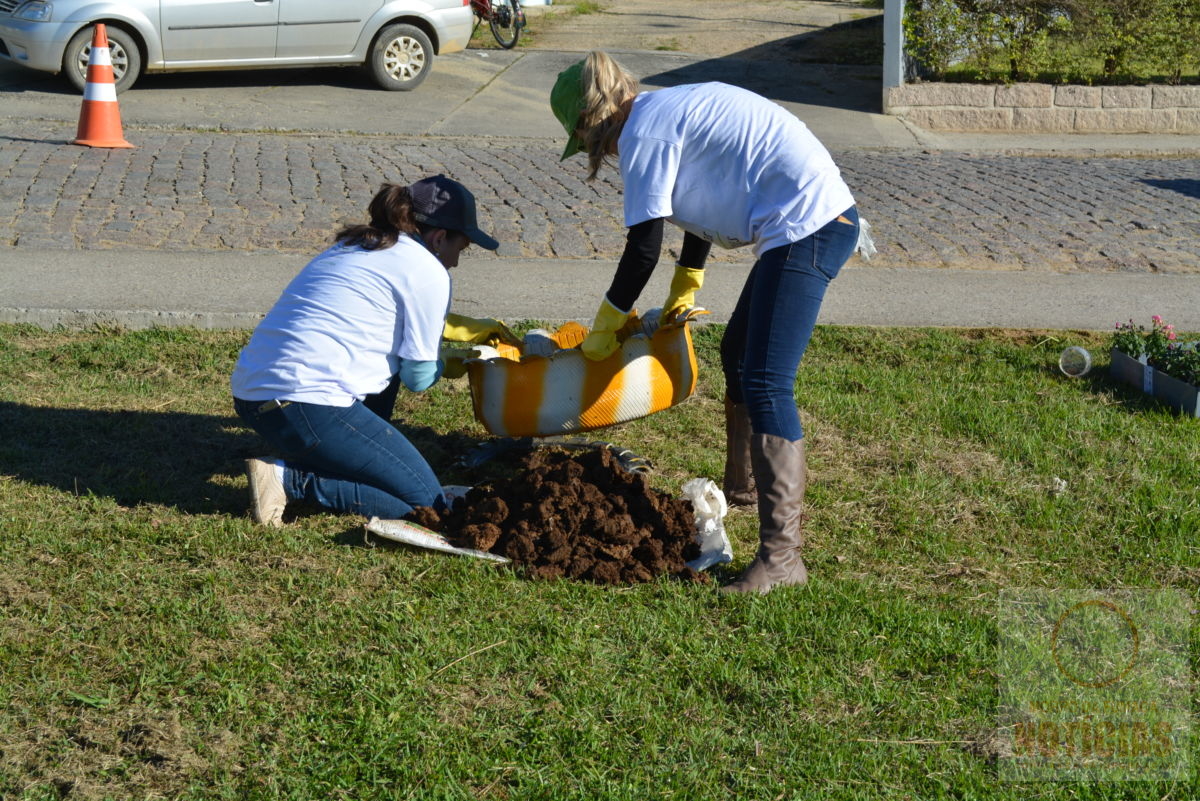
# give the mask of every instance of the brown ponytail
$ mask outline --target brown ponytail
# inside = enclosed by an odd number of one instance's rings
[[[624,104],[638,95],[639,82],[604,51],[592,51],[585,59],[581,75],[583,94],[583,108],[580,114],[579,133],[588,157],[589,167],[589,180],[594,179],[607,158],[616,151],[616,144],[627,118],[627,109]]]
[[[357,247],[370,251],[389,248],[396,244],[401,234],[418,233],[418,225],[414,217],[411,193],[409,187],[385,182],[367,207],[371,222],[367,224],[351,225],[338,232],[334,239],[339,244]]]

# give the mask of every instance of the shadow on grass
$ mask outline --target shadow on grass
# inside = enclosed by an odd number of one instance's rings
[[[73,494],[89,493],[113,499],[120,504],[154,503],[172,506],[189,513],[242,512],[246,504],[245,493],[212,482],[213,475],[234,475],[242,470],[240,460],[253,454],[258,437],[240,426],[232,412],[228,417],[170,412],[116,411],[47,408],[0,401],[0,429],[6,433],[0,445],[0,471],[26,482],[48,486]]]
[[[0,473],[73,494],[94,494],[127,506],[149,503],[173,507],[186,514],[244,514],[247,504],[246,491],[213,479],[241,475],[243,459],[267,454],[266,445],[231,412],[228,416],[161,412],[47,408],[0,401]],[[484,476],[507,468],[501,463],[471,470],[458,465],[459,458],[482,441],[461,433],[441,434],[427,427],[414,427],[395,420],[393,424],[419,448],[443,483],[478,483]]]
[[[1086,390],[1099,397],[1104,397],[1127,413],[1140,415],[1157,412],[1166,415],[1178,415],[1179,411],[1153,395],[1147,394],[1110,376],[1107,369],[1094,370],[1076,381],[1082,381]],[[1050,368],[1052,372],[1058,372],[1056,365]]]
[[[1076,387],[1080,396],[1090,395],[1103,405],[1116,407],[1126,414],[1140,416],[1159,414],[1170,416],[1179,416],[1182,412],[1154,395],[1143,393],[1137,388],[1123,382],[1109,374],[1109,365],[1105,362],[1098,365],[1094,364],[1091,370],[1083,376],[1074,379],[1063,375],[1057,364],[1041,364],[1030,368],[1035,372],[1043,373],[1053,379],[1066,382]]]
[[[725,56],[703,61],[644,77],[643,83],[659,87],[718,81],[746,88],[772,100],[873,113],[882,111],[882,15],[876,15],[776,40]]]

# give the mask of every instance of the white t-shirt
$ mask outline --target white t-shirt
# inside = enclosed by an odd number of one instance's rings
[[[855,204],[828,151],[801,121],[778,105],[750,91],[716,82],[660,89],[638,95],[618,141],[619,163],[624,185],[625,226],[661,217],[704,239],[728,249],[753,244],[756,257],[770,249],[806,238]]]
[[[445,317],[450,304],[451,282],[447,269],[417,239],[402,235],[394,247],[372,251],[336,245],[317,256],[291,281],[267,316],[260,322],[239,357],[231,378],[232,395],[243,400],[287,400],[342,407],[382,390],[399,368],[401,358],[430,362],[438,359]]]

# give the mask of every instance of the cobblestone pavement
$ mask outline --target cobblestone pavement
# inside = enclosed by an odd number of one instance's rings
[[[262,250],[290,253],[316,253],[340,225],[361,220],[368,200],[383,179],[405,182],[439,171],[467,183],[479,197],[482,226],[500,238],[504,257],[616,258],[623,244],[618,176],[610,169],[592,184],[585,181],[583,160],[559,164],[557,141],[496,140],[249,134],[183,131],[138,131],[136,150],[101,150],[71,146],[72,128],[52,122],[21,122],[0,139],[0,246],[77,249]],[[1189,159],[1032,157],[879,151],[834,152],[866,218],[872,222],[879,253],[869,264],[884,267],[938,267],[1072,271],[1200,272],[1200,161]],[[748,252],[714,253],[715,260],[750,261]]]

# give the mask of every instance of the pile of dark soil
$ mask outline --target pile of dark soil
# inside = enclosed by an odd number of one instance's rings
[[[649,487],[644,476],[626,471],[608,448],[571,453],[558,449],[537,449],[522,459],[514,476],[471,489],[452,509],[440,514],[432,508],[418,508],[406,519],[441,533],[456,546],[492,552],[507,557],[535,578],[572,578],[606,584],[629,584],[649,581],[663,574],[691,581],[707,581],[707,576],[688,568],[685,562],[699,556],[691,503],[672,498]]]

